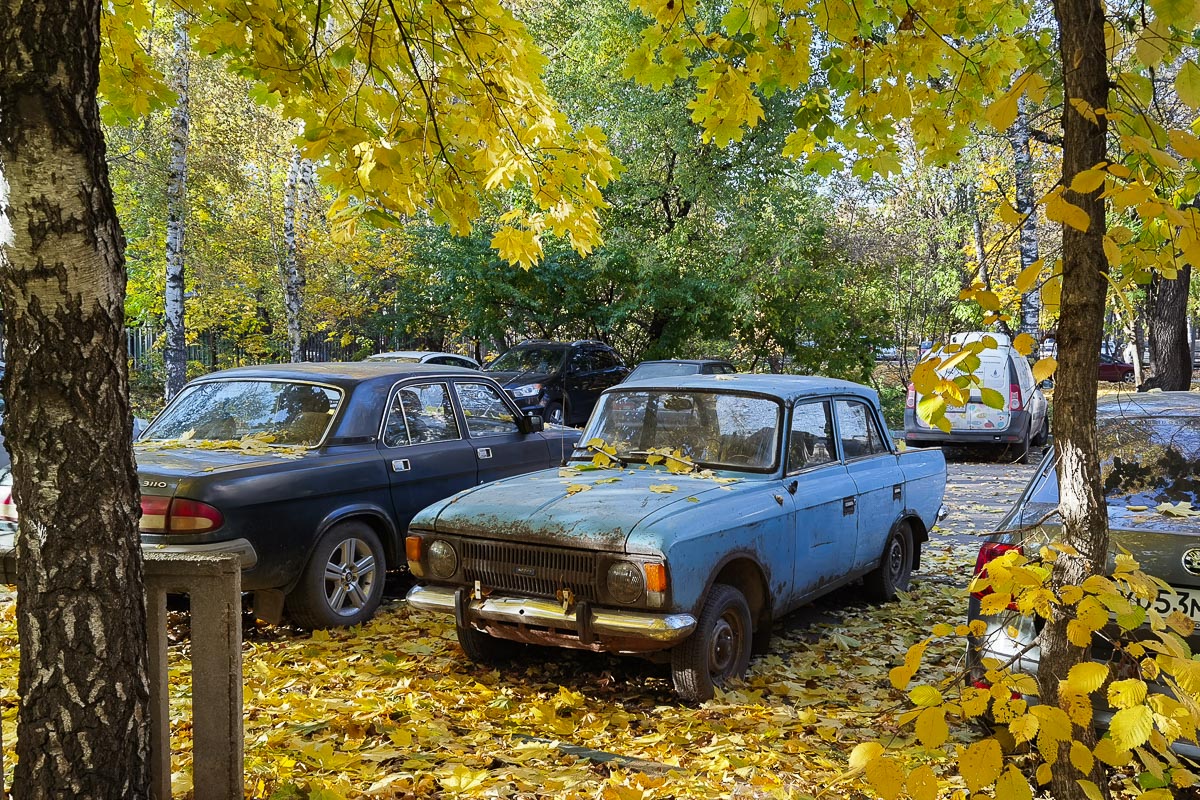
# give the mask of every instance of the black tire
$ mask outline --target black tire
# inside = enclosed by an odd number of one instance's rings
[[[1038,446],[1045,446],[1049,437],[1049,420],[1048,416],[1044,416],[1042,424],[1036,436],[1032,439],[1031,444]]]
[[[559,425],[565,425],[565,417],[562,403],[555,402],[547,405],[545,411],[544,422]]]
[[[864,576],[864,592],[868,598],[877,602],[890,602],[896,599],[897,593],[908,588],[913,562],[913,543],[911,529],[908,522],[901,522],[892,529],[885,544],[880,563],[876,569]]]
[[[1019,464],[1028,464],[1030,459],[1031,439],[1031,435],[1027,433],[1022,443],[1019,444],[1020,449],[1015,461]]]
[[[744,675],[749,665],[752,637],[752,622],[749,607],[743,594],[736,588],[723,584],[715,584],[707,597],[696,629],[691,636],[671,651],[673,684],[676,692],[685,702],[700,702],[713,698],[715,688]]]
[[[369,620],[378,608],[382,598],[386,569],[386,557],[378,536],[366,523],[355,521],[339,523],[329,530],[317,544],[297,584],[286,600],[287,615],[298,625],[311,629],[352,626]]]
[[[509,662],[514,658],[521,647],[519,643],[503,639],[499,639],[469,626],[456,626],[457,637],[460,645],[467,657],[473,662],[486,665],[495,665]]]

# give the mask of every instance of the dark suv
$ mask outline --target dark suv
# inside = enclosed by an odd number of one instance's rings
[[[489,363],[484,369],[506,388],[526,414],[540,414],[548,422],[571,425],[580,425],[587,421],[601,391],[622,381],[629,371],[617,353],[608,344],[593,340],[584,340],[567,343],[533,340],[516,345]]]

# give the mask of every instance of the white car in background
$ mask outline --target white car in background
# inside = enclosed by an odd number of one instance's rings
[[[480,369],[480,364],[471,357],[438,351],[389,351],[368,356],[366,360],[374,362],[395,362],[420,363],[459,367],[476,370]]]
[[[1045,444],[1049,435],[1048,404],[1032,373],[1028,360],[1016,351],[1007,335],[988,332],[968,332],[952,335],[949,345],[933,349],[925,359],[942,358],[950,347],[956,352],[961,346],[981,341],[986,337],[996,340],[996,347],[983,349],[979,354],[980,365],[973,373],[981,383],[972,385],[965,406],[946,405],[945,416],[950,426],[949,433],[930,425],[916,413],[922,397],[913,384],[909,384],[904,419],[905,443],[916,446],[951,445],[984,448],[1009,453],[1022,463],[1027,463],[1029,446]],[[985,404],[982,395],[982,389],[992,389],[1004,399],[999,409]],[[952,368],[942,376],[951,379],[962,373]]]

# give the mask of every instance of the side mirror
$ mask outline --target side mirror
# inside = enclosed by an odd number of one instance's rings
[[[532,414],[522,417],[521,432],[526,434],[531,433],[540,432],[544,430],[544,421],[542,416],[535,414]]]
[[[1043,380],[1040,384],[1040,388],[1045,389],[1054,389],[1054,383],[1052,379],[1048,378]]]

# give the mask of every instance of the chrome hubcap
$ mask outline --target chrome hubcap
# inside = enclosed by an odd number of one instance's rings
[[[341,616],[353,616],[367,604],[377,579],[377,572],[375,560],[367,543],[361,539],[351,538],[340,543],[331,554],[325,569],[325,593],[330,609]]]

